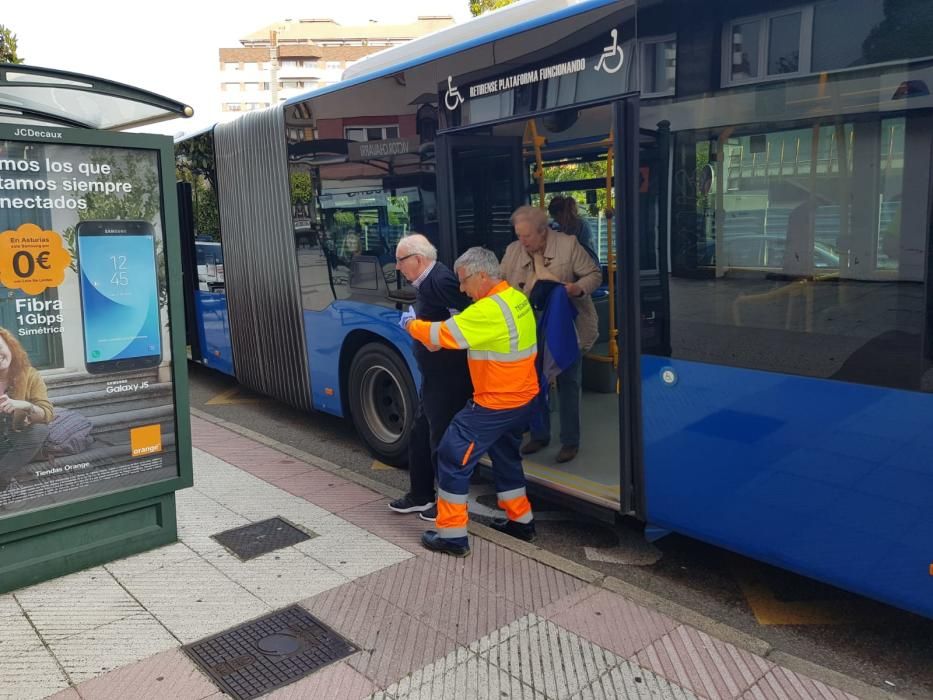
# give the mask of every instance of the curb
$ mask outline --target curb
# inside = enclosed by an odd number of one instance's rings
[[[775,649],[769,642],[744,632],[642,588],[568,559],[470,520],[468,528],[470,533],[590,584],[615,593],[755,655],[866,700],[904,700],[903,697],[828,668]],[[405,495],[401,490],[226,420],[193,407],[189,410],[193,416],[227,429],[393,499]]]

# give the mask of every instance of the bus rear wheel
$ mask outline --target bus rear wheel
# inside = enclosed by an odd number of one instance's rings
[[[374,342],[363,346],[356,354],[351,362],[348,379],[349,402],[351,414],[356,430],[372,453],[382,462],[396,466],[404,466],[407,461],[407,451],[409,436],[414,419],[417,395],[414,383],[404,360],[395,352],[383,344]]]

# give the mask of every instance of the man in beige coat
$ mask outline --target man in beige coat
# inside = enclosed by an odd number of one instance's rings
[[[555,280],[563,283],[578,313],[575,323],[581,354],[577,361],[558,375],[557,381],[560,409],[560,430],[561,448],[556,458],[558,462],[570,462],[577,454],[580,442],[580,419],[579,415],[582,367],[582,355],[592,347],[598,336],[597,314],[590,294],[600,286],[602,279],[601,270],[575,237],[550,229],[546,212],[536,207],[526,205],[518,208],[512,215],[511,220],[518,239],[508,246],[500,266],[503,279],[529,296],[537,279]],[[522,449],[522,454],[530,454],[546,447],[550,440],[550,415],[543,417],[543,431],[539,434],[532,433],[531,439]]]

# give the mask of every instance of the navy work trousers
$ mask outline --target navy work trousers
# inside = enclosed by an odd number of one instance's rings
[[[527,498],[520,449],[523,432],[530,419],[533,402],[512,409],[490,409],[470,401],[456,415],[445,433],[438,450],[438,512],[436,521],[437,531],[441,537],[461,546],[467,546],[467,501],[470,479],[480,458],[485,454],[490,456],[499,504],[504,508],[509,519],[524,523],[532,522],[533,515]]]

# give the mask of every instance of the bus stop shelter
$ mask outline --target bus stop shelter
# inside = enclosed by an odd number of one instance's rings
[[[0,593],[56,577],[176,541],[175,491],[193,484],[173,145],[170,136],[115,132],[194,114],[190,106],[128,85],[68,71],[0,63],[0,176],[0,320],[6,345],[24,357],[3,370],[5,381],[15,382],[25,364],[31,394],[17,402],[26,419],[0,431]]]
[[[181,117],[191,117],[194,111],[190,106],[145,90],[101,78],[53,69],[15,64],[0,64],[0,123],[52,125],[103,130],[118,131]]]

